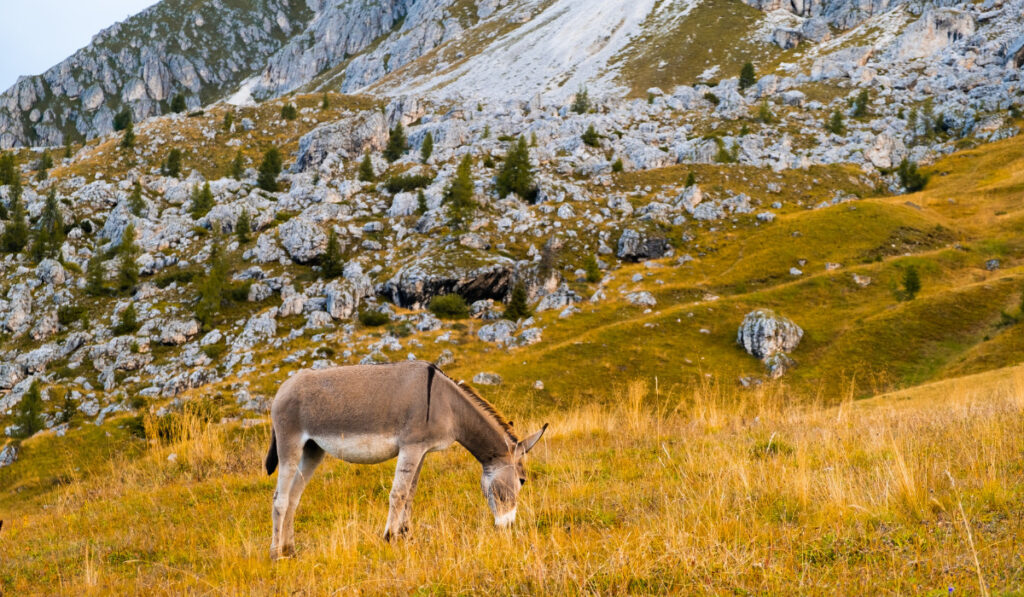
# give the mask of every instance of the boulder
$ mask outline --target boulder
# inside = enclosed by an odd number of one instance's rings
[[[66,274],[62,265],[54,259],[48,258],[40,262],[36,269],[36,275],[39,280],[45,284],[62,285],[66,278]]]
[[[18,454],[18,445],[15,443],[9,443],[0,450],[0,468],[9,466],[17,460]]]
[[[393,277],[378,288],[379,293],[389,296],[395,304],[408,309],[421,309],[433,297],[448,294],[458,294],[470,302],[486,299],[502,300],[510,292],[515,263],[504,257],[462,253],[460,258],[459,252],[450,249],[444,256],[429,254],[416,260],[401,268]]]
[[[502,319],[490,324],[485,325],[480,328],[477,335],[480,340],[484,342],[502,344],[508,342],[516,331],[517,327],[515,323],[508,320]]]
[[[166,345],[180,346],[199,333],[199,323],[195,320],[173,320],[164,323],[160,331],[160,343]]]
[[[738,330],[737,343],[741,345],[747,353],[760,359],[765,360],[775,355],[790,353],[799,345],[803,335],[803,330],[791,320],[777,314],[770,310],[760,309],[747,314]]]
[[[497,373],[481,372],[473,376],[473,384],[493,386],[501,385],[503,380]]]
[[[353,116],[319,126],[300,138],[297,158],[291,172],[302,172],[312,168],[318,168],[330,154],[335,154],[347,159],[353,159],[369,150],[376,151],[383,150],[389,137],[389,131],[385,117],[381,112],[374,110],[362,112]]]
[[[328,242],[328,237],[317,223],[303,216],[299,216],[291,219],[278,227],[278,235],[281,244],[293,261],[302,264],[307,264],[313,262],[325,254]]]
[[[627,261],[636,262],[663,257],[668,251],[669,245],[666,239],[659,237],[647,237],[632,229],[626,229],[622,234],[618,242],[617,254],[619,258]]]
[[[919,20],[906,27],[903,33],[896,42],[895,53],[897,58],[904,59],[926,58],[934,55],[945,47],[974,34],[976,29],[975,18],[966,12],[950,8],[928,8]]]
[[[656,306],[657,302],[653,295],[650,292],[644,291],[628,293],[625,298],[629,303],[636,306],[651,307]]]
[[[906,155],[907,151],[903,142],[899,139],[884,133],[877,136],[876,140],[874,145],[864,153],[865,157],[877,168],[884,169],[890,169],[898,165]]]

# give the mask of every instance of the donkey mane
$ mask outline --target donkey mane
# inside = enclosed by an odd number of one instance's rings
[[[463,381],[455,381],[442,371],[438,369],[442,376],[452,382],[469,401],[490,417],[493,421],[497,423],[513,442],[518,443],[519,439],[515,433],[511,424],[505,418],[490,402],[485,399],[473,388]]]

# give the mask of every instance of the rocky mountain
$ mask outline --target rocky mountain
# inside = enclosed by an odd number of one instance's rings
[[[826,0],[806,3],[748,0],[761,12],[734,26],[721,13],[742,14],[738,0],[478,0],[344,0],[260,0],[252,3],[164,1],[98,34],[88,46],[41,75],[23,78],[0,97],[0,147],[59,144],[112,133],[114,115],[127,106],[137,120],[169,111],[171,98],[182,93],[190,110],[224,99],[237,105],[298,92],[329,91],[426,97],[500,100],[545,97],[564,99],[586,85],[599,95],[643,95],[654,83],[712,81],[740,58],[719,54],[727,46],[749,49],[752,55],[795,75],[780,82],[784,87],[848,73],[853,69],[883,74],[898,62],[931,57],[954,42],[965,41],[982,65],[1024,61],[1019,3],[990,0],[984,3]],[[658,49],[670,48],[687,39],[695,42],[658,61],[655,75],[639,81],[636,73],[650,68]]]

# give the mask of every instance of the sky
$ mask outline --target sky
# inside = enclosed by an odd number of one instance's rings
[[[155,3],[155,0],[0,0],[0,62],[0,92],[9,88],[22,75],[40,74],[89,43],[93,35],[106,27],[124,19]]]

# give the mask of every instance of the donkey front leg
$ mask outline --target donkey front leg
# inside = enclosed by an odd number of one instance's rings
[[[281,550],[284,556],[294,556],[294,517],[304,489],[318,466],[323,459],[326,452],[310,440],[303,447],[300,463],[289,492],[289,500],[284,522]]]
[[[409,532],[409,521],[413,497],[426,450],[418,448],[403,448],[399,454],[393,484],[389,498],[389,512],[384,537],[385,541],[404,536]]]
[[[290,502],[291,490],[297,472],[302,451],[300,446],[288,446],[279,435],[277,441],[277,447],[279,458],[278,479],[273,499],[272,514],[272,538],[270,550],[270,556],[272,560],[280,559],[283,555],[283,543],[286,536],[285,527]]]

